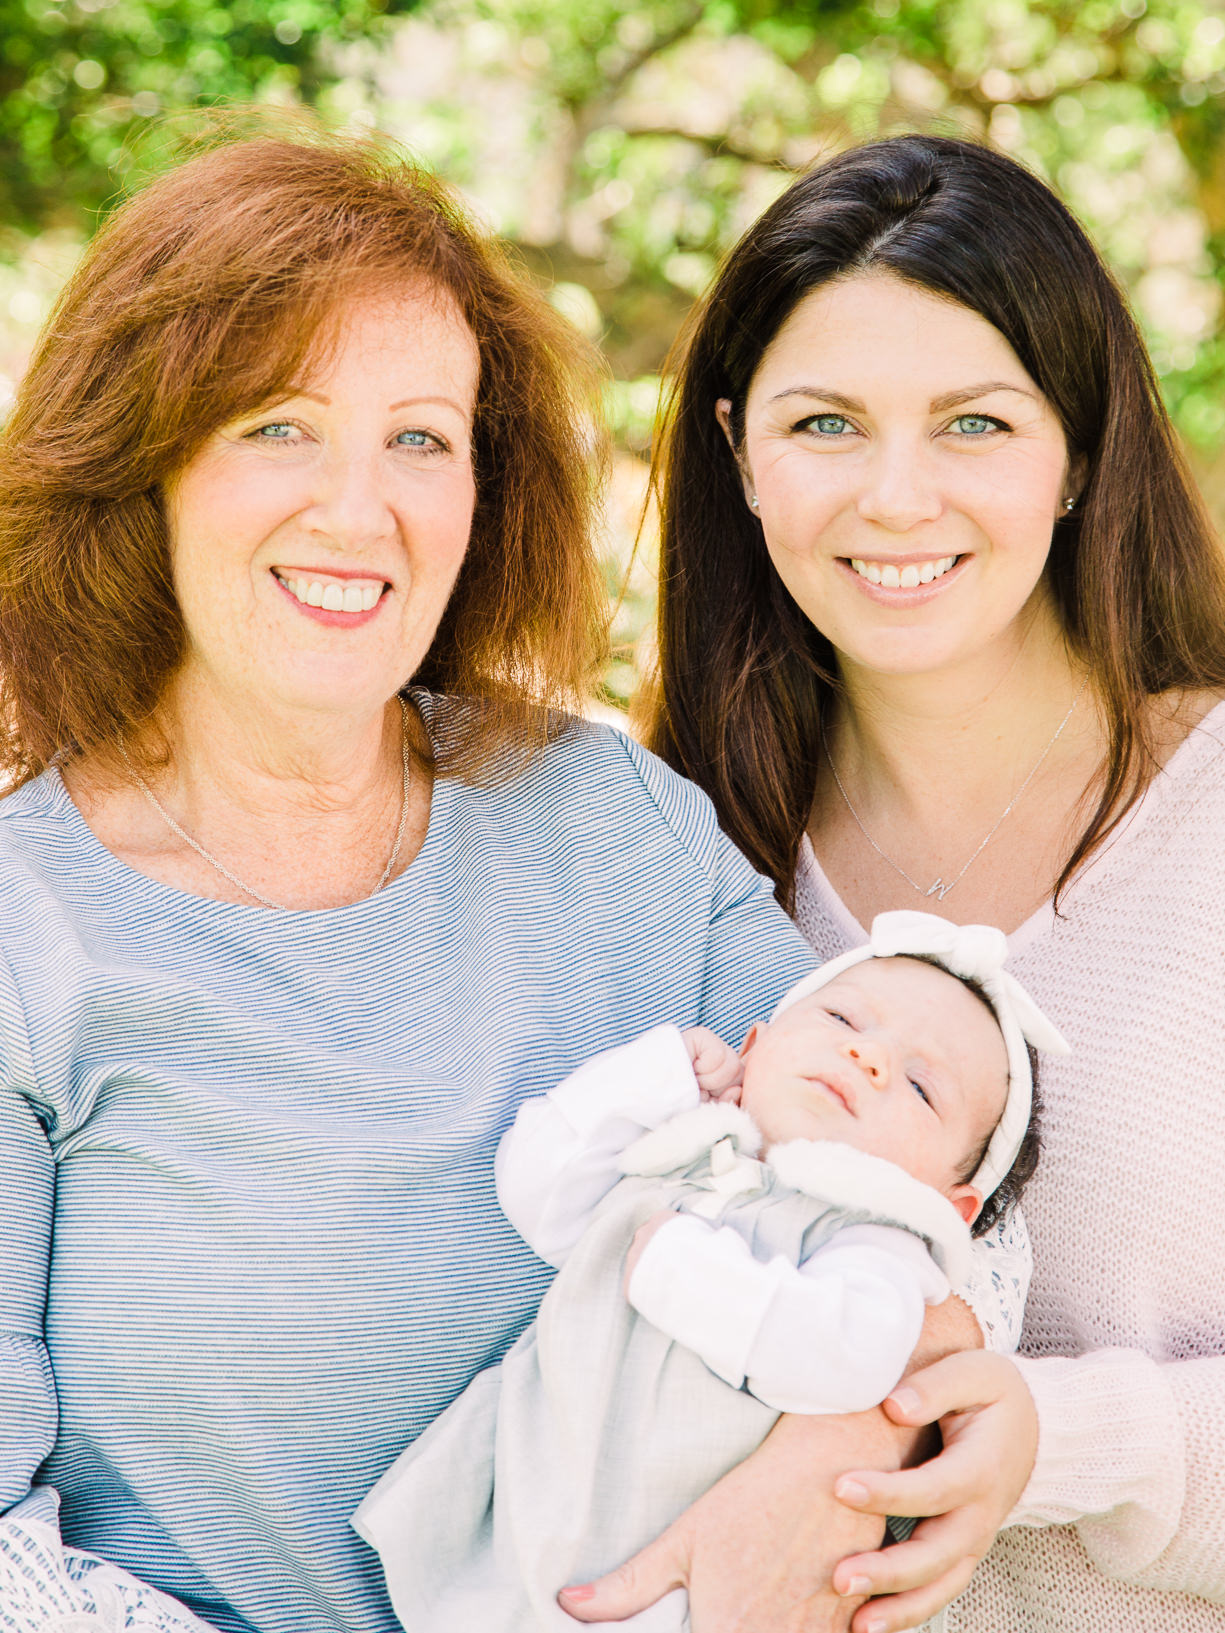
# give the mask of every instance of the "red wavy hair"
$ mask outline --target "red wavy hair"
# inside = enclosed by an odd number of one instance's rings
[[[92,242],[41,338],[0,444],[0,770],[17,783],[39,774],[55,757],[108,749],[148,720],[183,656],[184,631],[172,584],[163,492],[215,428],[277,396],[330,334],[338,308],[356,292],[424,283],[449,293],[479,343],[480,373],[474,435],[477,499],[469,551],[418,681],[430,687],[485,700],[444,754],[452,771],[473,775],[548,732],[551,708],[573,702],[589,685],[601,649],[603,597],[590,546],[590,516],[600,451],[593,443],[599,374],[590,351],[469,221],[448,192],[382,137],[339,137],[299,128],[216,145],[162,176],[120,208]]]

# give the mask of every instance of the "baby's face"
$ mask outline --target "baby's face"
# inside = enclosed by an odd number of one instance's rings
[[[959,981],[941,969],[906,958],[870,959],[851,968],[768,1024],[754,1027],[745,1042],[741,1103],[761,1131],[767,1146],[795,1138],[837,1140],[891,1161],[948,1197],[969,1221],[982,1198],[958,1177],[991,1133],[1005,1106],[1008,1081],[1007,1052],[999,1027],[988,1007]]]

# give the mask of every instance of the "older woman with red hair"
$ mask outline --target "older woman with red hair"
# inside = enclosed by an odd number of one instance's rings
[[[224,1633],[389,1633],[395,1624],[376,1560],[347,1524],[358,1501],[410,1440],[528,1324],[549,1274],[500,1216],[493,1188],[492,1150],[522,1099],[554,1085],[582,1059],[665,1018],[739,1037],[813,961],[760,878],[721,834],[706,798],[625,739],[558,712],[587,682],[597,650],[599,598],[587,540],[592,376],[573,339],[431,183],[380,144],[295,136],[224,144],[155,182],[107,224],[63,297],[32,364],[0,449],[0,757],[14,788],[0,804],[0,1401],[0,1603],[19,1626],[178,1626],[189,1615]]]

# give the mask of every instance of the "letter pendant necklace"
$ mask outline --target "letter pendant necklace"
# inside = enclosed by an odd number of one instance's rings
[[[1086,678],[1065,715],[1024,780],[993,825],[955,876],[947,882],[939,876],[926,888],[913,878],[906,869],[884,851],[868,831],[855,809],[840,778],[829,748],[823,717],[820,727],[822,749],[840,795],[849,813],[871,848],[924,898],[936,897],[940,903],[952,891],[993,838],[1000,827],[1018,803],[1064,731],[1089,684]]]
[[[149,785],[131,761],[124,740],[120,737],[118,743],[119,752],[131,780],[169,828],[211,867],[247,896],[265,907],[278,911],[294,911],[283,904],[276,902],[248,885],[209,852],[183,828],[158,799]],[[369,895],[378,894],[388,882],[399,855],[407,820],[410,777],[410,761],[407,705],[400,697],[401,721],[401,801],[398,825],[390,855],[379,879]]]

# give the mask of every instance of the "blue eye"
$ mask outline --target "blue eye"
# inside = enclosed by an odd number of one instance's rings
[[[990,416],[968,414],[960,416],[954,421],[954,425],[961,434],[972,436],[979,436],[1005,428],[1003,422]]]
[[[290,422],[273,422],[261,426],[251,433],[253,439],[273,441],[283,441],[288,439],[297,428]]]
[[[804,423],[816,430],[820,435],[835,437],[844,435],[850,428],[850,422],[842,415],[830,413],[815,415]]]
[[[395,440],[398,446],[428,453],[440,453],[445,451],[445,446],[439,437],[419,429],[409,429],[399,433]]]
[[[837,1011],[827,1010],[827,1014],[833,1019],[848,1027],[852,1026],[853,1023],[843,1014]]]
[[[921,1084],[917,1081],[912,1079],[910,1085],[927,1105],[931,1106],[931,1101],[929,1096]]]

